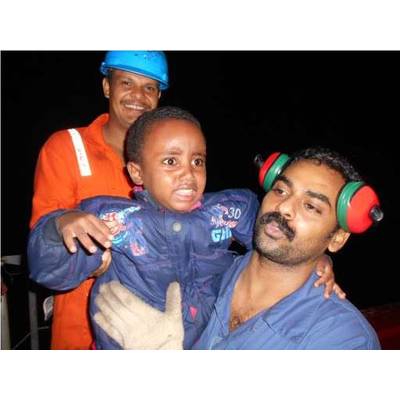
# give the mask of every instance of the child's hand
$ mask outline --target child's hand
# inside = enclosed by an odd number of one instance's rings
[[[98,245],[91,239],[93,239],[105,248],[111,247],[111,240],[114,238],[106,224],[94,215],[75,210],[65,213],[56,219],[57,230],[62,237],[66,246],[71,253],[75,253],[77,250],[76,244],[74,239],[77,239],[84,248],[93,253],[97,252]]]
[[[106,249],[103,254],[102,257],[102,264],[89,276],[92,277],[98,277],[103,274],[107,271],[111,262],[112,258],[110,249]]]
[[[316,273],[321,277],[314,284],[315,288],[321,285],[321,284],[325,284],[324,297],[328,299],[334,290],[335,294],[342,300],[346,298],[346,294],[335,281],[335,277],[333,271],[333,267],[332,258],[325,254],[317,261],[316,269]]]

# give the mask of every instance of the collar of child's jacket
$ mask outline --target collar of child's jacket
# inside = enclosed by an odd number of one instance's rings
[[[172,211],[167,209],[159,204],[151,195],[147,190],[144,190],[140,191],[135,191],[135,198],[142,200],[151,204],[156,208],[161,211],[166,211],[177,212],[178,214],[178,211]],[[199,201],[187,212],[191,212],[201,207],[202,203]]]

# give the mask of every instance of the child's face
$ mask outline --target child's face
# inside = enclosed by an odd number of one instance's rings
[[[140,164],[129,162],[127,167],[133,181],[137,184],[143,184],[155,200],[161,205],[169,210],[181,212],[188,212],[196,205],[203,195],[206,183],[206,144],[202,133],[198,127],[189,121],[172,119],[167,119],[153,124],[149,129],[151,130],[146,137],[142,151],[142,160]]]

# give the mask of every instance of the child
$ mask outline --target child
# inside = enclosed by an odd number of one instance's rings
[[[108,271],[98,278],[92,290],[91,299],[95,297],[101,284],[113,280],[117,280],[148,303],[162,311],[165,306],[165,295],[168,285],[175,280],[181,283],[184,325],[185,331],[184,348],[191,348],[207,324],[219,289],[221,275],[233,263],[234,253],[228,249],[234,238],[249,250],[252,246],[253,228],[259,204],[255,195],[248,190],[227,190],[215,193],[203,194],[206,182],[206,142],[199,123],[190,113],[175,107],[163,107],[144,114],[129,128],[126,145],[127,169],[131,178],[136,185],[144,185],[145,191],[136,193],[134,200],[105,196],[100,196],[85,200],[80,205],[80,210],[94,214],[105,220],[113,222],[112,261]],[[65,248],[57,229],[61,229],[61,218],[65,211],[59,210],[42,218],[32,232],[29,240],[28,253],[32,279],[54,290],[67,290],[75,287],[93,273],[101,263],[101,252],[89,255],[82,248],[72,255]],[[93,324],[97,349],[115,349],[120,347],[97,326]],[[96,313],[96,307],[93,300],[90,306],[91,317]]]

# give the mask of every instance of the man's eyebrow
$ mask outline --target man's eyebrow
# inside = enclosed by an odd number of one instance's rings
[[[331,204],[328,197],[325,195],[321,193],[315,192],[309,190],[305,193],[309,196],[313,198],[315,198],[325,203],[330,207],[331,207]]]
[[[286,184],[291,188],[293,187],[293,183],[284,175],[279,175],[276,180],[277,181],[282,181]]]
[[[321,193],[316,192],[309,190],[305,193],[309,196],[313,198],[315,198],[325,203],[330,207],[332,207],[328,197],[325,195]],[[283,182],[291,188],[293,187],[293,183],[284,175],[280,175],[276,180],[277,181],[281,181]]]

